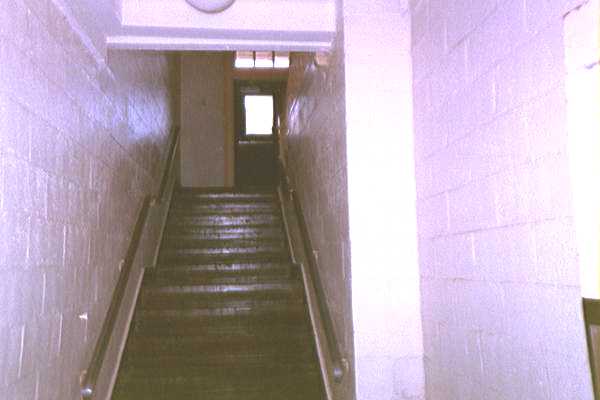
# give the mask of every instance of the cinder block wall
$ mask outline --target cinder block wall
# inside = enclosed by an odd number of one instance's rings
[[[339,394],[339,399],[423,399],[424,393],[422,336],[420,316],[420,295],[416,232],[416,202],[413,152],[410,53],[410,16],[407,8],[395,1],[366,2],[361,0],[337,0],[338,35],[328,67],[315,67],[309,57],[292,64],[290,86],[295,94],[288,120],[290,135],[288,139],[290,168],[307,212],[310,229],[318,251],[329,301],[336,314],[336,326],[345,328],[345,348],[350,360],[355,393],[347,390]],[[304,76],[299,84],[295,81],[298,76]]]
[[[12,0],[0,4],[0,352],[0,398],[15,400],[78,400],[80,374],[87,366],[119,272],[118,267],[129,240],[134,221],[144,195],[156,187],[172,121],[177,119],[177,96],[171,96],[177,86],[177,58],[162,54],[109,52],[106,65],[98,61],[82,41],[85,35],[73,27],[52,1]]]
[[[350,279],[347,178],[345,142],[344,75],[341,43],[338,39],[328,67],[315,68],[312,55],[292,56],[288,85],[288,108],[287,125],[288,169],[302,203],[313,246],[317,253],[321,278],[344,356],[353,359],[353,346]],[[354,390],[352,377],[347,375],[343,384],[334,386],[336,399],[351,399]]]
[[[415,148],[418,200],[418,218],[427,399],[592,399],[583,325],[567,149],[563,14],[579,2],[573,1],[509,0],[453,1],[416,0],[412,2]]]

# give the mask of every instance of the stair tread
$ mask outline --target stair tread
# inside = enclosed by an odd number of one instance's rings
[[[159,396],[149,398],[170,399],[169,395],[176,395],[178,400],[183,396],[191,396],[183,398],[197,399],[200,392],[203,399],[262,399],[276,399],[280,400],[295,399],[323,399],[319,373],[314,370],[301,373],[292,371],[283,373],[272,370],[267,370],[262,373],[248,373],[252,371],[244,371],[245,374],[228,374],[221,372],[197,378],[189,376],[177,377],[158,377],[151,373],[146,375],[140,374],[130,377],[124,382],[117,385],[114,399],[128,399],[124,396],[144,396],[139,398],[146,399],[150,396]]]
[[[239,296],[233,300],[227,297],[223,299],[215,301],[207,301],[206,298],[192,295],[188,296],[161,296],[157,298],[151,297],[144,297],[140,299],[139,310],[159,310],[176,309],[181,310],[192,309],[201,310],[210,315],[222,315],[225,313],[219,310],[271,310],[276,311],[282,307],[293,308],[304,307],[304,301],[302,295],[291,292],[290,294],[285,293],[278,296]]]
[[[230,351],[233,349],[265,349],[268,351],[275,351],[295,349],[299,346],[305,346],[310,343],[310,338],[308,338],[301,332],[298,333],[290,332],[289,335],[277,337],[273,336],[251,335],[227,335],[218,337],[188,336],[180,336],[164,338],[157,338],[147,337],[139,335],[131,338],[128,344],[128,350],[133,353],[142,352],[136,356],[145,356],[145,354],[155,354],[164,352],[172,354],[183,353],[195,353],[201,351],[214,351],[224,349]]]
[[[242,238],[210,239],[196,238],[182,235],[177,237],[169,237],[163,240],[162,248],[167,248],[171,249],[178,248],[186,248],[188,247],[199,248],[258,248],[266,246],[283,247],[286,245],[285,241],[280,236],[269,238]]]
[[[220,216],[226,218],[238,216],[278,216],[280,213],[275,204],[265,204],[261,206],[254,206],[238,204],[224,204],[217,206],[202,204],[195,204],[175,203],[169,212],[173,216],[186,216],[190,215],[205,216]]]
[[[222,255],[224,254],[229,256],[234,255],[250,254],[257,253],[261,254],[266,253],[285,253],[285,248],[281,245],[276,245],[264,244],[266,245],[242,246],[226,246],[222,247],[214,246],[192,247],[163,247],[162,252],[170,256],[173,255]]]
[[[265,292],[272,293],[291,293],[301,290],[299,282],[292,282],[280,280],[269,282],[236,278],[236,282],[219,282],[203,284],[154,284],[152,285],[144,284],[145,289],[143,294],[149,297],[156,295],[186,296],[219,295],[225,296],[239,294],[245,294],[249,295],[258,294]]]
[[[222,263],[238,261],[253,262],[273,262],[284,261],[288,258],[285,252],[263,252],[228,254],[164,254],[159,255],[159,264],[163,265],[166,264],[182,266],[186,266],[198,264],[218,263]]]
[[[201,263],[193,265],[180,266],[172,269],[171,266],[164,264],[158,264],[156,269],[154,270],[157,275],[163,274],[166,275],[173,274],[178,272],[199,273],[210,273],[227,274],[231,273],[235,274],[240,273],[271,270],[286,269],[293,265],[289,260],[283,260],[275,262],[266,261],[262,262],[248,262],[231,260],[227,262],[215,263]]]
[[[199,383],[217,381],[232,383],[237,382],[251,381],[255,379],[269,380],[286,378],[293,380],[294,376],[318,374],[318,367],[312,362],[275,362],[263,363],[259,361],[243,363],[233,360],[222,362],[221,367],[213,365],[183,365],[176,363],[172,365],[158,364],[142,366],[134,364],[119,371],[123,380],[130,380],[143,379],[150,376],[157,382],[171,382],[179,380],[185,380]]]

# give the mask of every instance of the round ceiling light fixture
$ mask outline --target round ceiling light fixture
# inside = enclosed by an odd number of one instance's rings
[[[185,0],[191,5],[202,12],[209,13],[216,13],[221,12],[230,7],[236,0]]]

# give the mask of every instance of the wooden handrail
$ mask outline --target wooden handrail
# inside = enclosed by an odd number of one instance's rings
[[[329,308],[327,303],[325,294],[319,272],[318,261],[314,252],[305,218],[302,209],[300,201],[295,191],[291,186],[290,180],[283,163],[279,160],[280,185],[281,191],[287,193],[294,208],[299,227],[301,237],[299,245],[304,251],[308,268],[307,272],[310,276],[317,303],[319,314],[321,319],[329,353],[333,379],[336,383],[340,383],[349,367],[348,362],[342,354]],[[299,264],[296,258],[290,225],[286,216],[284,204],[282,204],[282,210],[284,221],[284,225],[293,262]]]
[[[149,195],[145,196],[136,221],[131,240],[126,253],[121,271],[104,321],[89,366],[84,375],[81,388],[81,395],[83,399],[96,399],[96,387],[109,345],[111,336],[115,327],[126,289],[142,236],[147,222],[150,209],[153,204],[162,202],[164,197],[170,172],[172,171],[179,139],[179,129],[175,128],[172,134],[167,161],[163,173],[159,190],[156,195]]]
[[[162,202],[165,198],[165,194],[168,184],[170,174],[175,165],[175,160],[177,153],[177,149],[179,145],[180,136],[179,131],[179,127],[176,127],[173,132],[169,149],[168,157],[167,162],[164,169],[159,188],[156,198],[157,201]]]

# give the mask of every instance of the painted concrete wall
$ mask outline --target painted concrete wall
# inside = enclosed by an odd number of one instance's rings
[[[567,74],[566,88],[567,92],[567,110],[569,153],[574,191],[573,200],[577,236],[582,293],[583,297],[600,299],[600,214],[600,185],[589,184],[600,181],[600,117],[600,0],[590,0],[581,7],[571,11],[564,17],[565,31],[564,37]]]
[[[225,110],[224,54],[210,53],[203,54],[197,53],[184,53],[181,57],[181,153],[181,184],[186,187],[225,187],[225,125],[224,114]]]
[[[565,74],[562,16],[576,1],[499,1],[442,2],[431,0],[412,1],[415,148],[418,203],[418,222],[427,399],[592,399],[581,308],[579,274],[567,153]]]
[[[416,232],[416,203],[412,131],[410,39],[410,18],[406,9],[393,2],[338,1],[338,34],[328,67],[314,67],[311,57],[293,59],[289,87],[293,94],[288,121],[289,128],[288,147],[289,168],[303,201],[313,242],[318,251],[329,304],[334,311],[337,331],[344,332],[344,348],[351,361],[351,384],[355,389],[336,387],[336,399],[422,399],[424,395],[423,359]]]
[[[422,333],[421,328],[419,275],[417,258],[416,203],[412,125],[410,38],[410,16],[407,9],[402,7],[403,2],[391,1],[368,2],[357,0],[344,0],[342,13],[344,40],[349,211],[352,275],[352,299],[357,399],[422,399],[424,394]]]
[[[321,277],[334,322],[336,334],[341,343],[342,353],[349,359],[353,359],[353,335],[351,305],[350,254],[348,219],[347,170],[345,144],[345,108],[343,55],[340,41],[337,40],[330,67],[314,68],[312,55],[292,56],[288,85],[288,126],[286,138],[288,170],[301,201],[313,247],[317,251]],[[335,399],[353,399],[354,381],[351,375],[346,377],[341,385],[333,384]]]
[[[161,162],[164,156],[177,100],[170,96],[178,58],[158,53],[109,52],[106,64],[98,63],[81,39],[85,34],[74,30],[51,1],[16,0],[3,3],[0,7],[0,155],[0,351],[0,398],[15,400],[78,400],[80,374],[87,366],[119,272],[118,265],[125,252],[143,195],[158,187]]]

